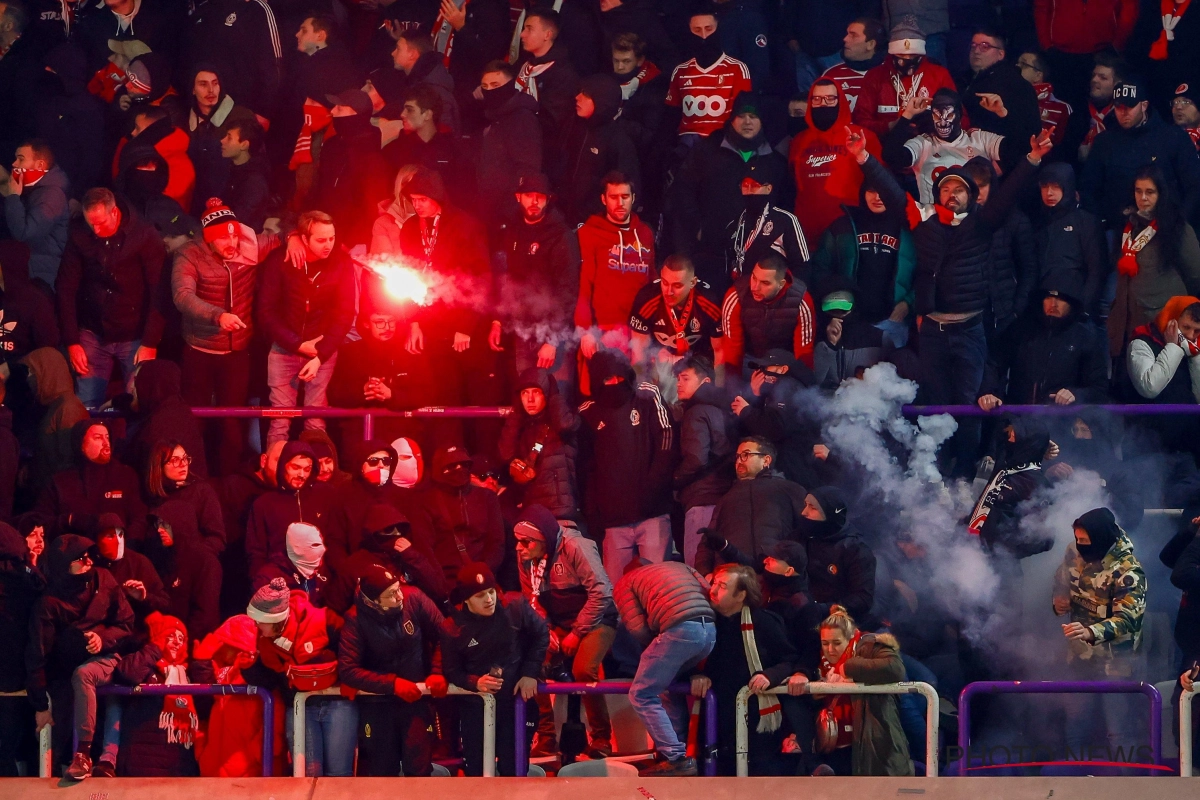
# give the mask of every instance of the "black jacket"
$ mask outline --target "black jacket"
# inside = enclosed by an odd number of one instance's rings
[[[437,396],[437,385],[429,359],[408,353],[405,349],[407,330],[403,329],[387,342],[378,341],[369,333],[361,339],[346,343],[339,349],[337,363],[328,390],[329,404],[343,408],[374,408],[394,410],[408,410],[430,405]],[[375,418],[375,435],[390,442],[413,428],[412,421],[392,418]],[[364,389],[370,377],[378,379],[392,391],[390,400],[365,400]]]
[[[11,410],[0,405],[0,519],[11,519],[20,458],[20,444],[12,429],[13,416]]]
[[[539,105],[539,118],[542,128],[543,153],[552,153],[561,147],[566,126],[575,115],[575,97],[579,90],[579,74],[573,65],[568,48],[558,40],[544,56],[532,57],[523,51],[518,69],[528,63],[537,66],[553,62],[553,66],[533,78],[537,86],[537,101]]]
[[[334,355],[351,327],[354,315],[354,277],[349,257],[338,246],[329,257],[320,261],[309,261],[303,270],[284,262],[286,248],[280,248],[272,252],[260,265],[256,301],[256,318],[265,337],[288,353],[295,353],[302,343],[320,336],[324,337],[316,346],[317,355],[324,364]]]
[[[120,742],[117,764],[117,774],[123,777],[185,777],[198,776],[199,772],[194,750],[182,743],[168,741],[168,731],[160,727],[160,718],[164,711],[164,702],[162,696],[148,695],[141,697],[123,698],[121,703]],[[145,684],[161,684],[165,678],[157,665],[164,655],[158,645],[148,641],[141,649],[124,657],[117,665],[114,675],[114,683],[130,686]],[[194,640],[197,635],[189,626],[186,634]],[[174,714],[187,714],[186,708],[176,708]],[[189,671],[189,680],[196,680]]]
[[[535,468],[536,476],[530,483],[518,487],[524,505],[537,504],[547,507],[558,519],[577,517],[579,510],[576,474],[576,461],[578,454],[576,435],[581,423],[580,417],[559,392],[556,380],[547,370],[532,368],[522,373],[515,388],[514,413],[505,421],[497,447],[501,460],[507,464],[517,458]],[[537,416],[531,417],[520,403],[520,391],[531,387],[540,388],[546,400],[545,408]]]
[[[28,549],[25,540],[16,529],[5,523],[0,523],[0,636],[5,644],[0,650],[0,692],[18,692],[26,687],[25,650],[29,636],[31,615],[36,602],[45,587],[45,580],[37,568],[30,566],[27,559]]]
[[[290,37],[295,31],[285,30],[282,42],[275,14],[266,2],[247,2],[243,0],[202,0],[191,12],[183,38],[183,51],[180,64],[186,71],[199,64],[212,64],[217,70],[223,91],[235,98],[241,104],[267,118],[273,118],[278,97],[283,59],[283,42],[289,45],[289,50],[296,49]]]
[[[184,539],[176,539],[172,547],[164,547],[156,532],[152,530],[145,544],[145,552],[158,573],[169,598],[165,612],[182,620],[193,638],[201,639],[219,626],[222,620],[220,606],[223,572],[217,556],[209,547]]]
[[[432,525],[433,536],[432,545],[433,555],[442,568],[449,586],[456,581],[458,571],[467,562],[484,562],[495,572],[499,570],[504,554],[504,524],[498,499],[491,490],[469,484],[463,487],[455,487],[431,481],[430,487],[420,495],[421,503]]]
[[[176,542],[208,548],[214,555],[219,555],[225,548],[224,518],[217,494],[209,483],[191,479],[179,486],[166,488],[167,497],[150,496],[148,503],[150,514],[171,525]],[[147,539],[156,536],[155,530],[147,530]]]
[[[1038,268],[1032,227],[1029,218],[1019,209],[1013,207],[993,234],[990,254],[989,273],[990,319],[991,327],[988,334],[1001,334],[1026,311],[1020,301],[1024,298],[1027,302],[1030,292],[1029,285],[1035,278]]]
[[[808,556],[808,579],[810,596],[819,607],[823,616],[828,614],[830,605],[837,604],[844,606],[853,618],[862,622],[867,620],[874,604],[876,561],[874,553],[852,526],[829,520],[817,524],[805,519],[801,529]]]
[[[239,220],[257,231],[261,231],[267,215],[268,204],[270,200],[269,167],[264,156],[253,154],[251,160],[242,165],[230,164],[228,178],[223,193],[219,195]]]
[[[346,248],[370,243],[372,227],[379,201],[391,195],[394,173],[379,148],[379,130],[371,124],[368,116],[356,114],[348,117],[334,118],[332,125],[338,135],[326,139],[321,150],[315,193],[310,199],[310,207],[326,210],[335,219],[338,243]]]
[[[1014,141],[1019,148],[1027,150],[1030,137],[1038,134],[1041,128],[1040,112],[1036,91],[1031,84],[1022,77],[1018,68],[1008,61],[1002,61],[976,74],[966,76],[959,83],[964,111],[968,116],[972,127],[996,133]],[[1007,114],[1002,118],[982,107],[979,96],[980,92],[998,94],[1004,102]]]
[[[518,592],[498,597],[498,607],[490,618],[479,616],[462,607],[453,611],[444,623],[441,638],[442,668],[447,681],[460,688],[476,691],[478,679],[497,667],[501,668],[504,686],[501,690],[511,694],[518,678],[538,678],[549,643],[549,629],[546,622]]]
[[[646,56],[663,70],[668,79],[673,68],[682,61],[679,50],[663,22],[657,3],[652,0],[624,0],[620,4],[599,12],[599,22],[605,44],[610,43],[617,34],[635,31],[646,44]]]
[[[198,420],[181,395],[181,370],[175,362],[165,358],[157,358],[141,364],[134,380],[139,416],[138,425],[127,445],[124,460],[139,473],[144,474],[150,453],[156,442],[174,440],[182,444],[192,460],[188,473],[201,480],[208,475],[205,446]]]
[[[1035,220],[1034,242],[1039,270],[1036,280],[1029,282],[1030,296],[1026,302],[1033,299],[1032,292],[1049,281],[1070,281],[1083,287],[1082,294],[1083,310],[1090,314],[1099,313],[1100,291],[1109,269],[1103,232],[1095,215],[1081,209],[1076,198],[1076,185],[1074,169],[1068,164],[1046,164],[1039,174],[1039,181],[1054,179],[1063,189],[1063,199],[1052,209],[1042,207],[1039,219]],[[1018,298],[1018,307],[1024,304]]]
[[[807,493],[804,487],[786,479],[774,469],[764,469],[753,479],[735,480],[730,490],[718,501],[710,526],[726,543],[722,549],[714,551],[706,540],[698,550],[696,568],[702,574],[709,574],[716,565],[738,561],[760,570],[763,557],[770,554],[777,541],[798,539],[801,516]]]
[[[548,325],[550,334],[563,335],[574,332],[573,314],[579,291],[581,257],[575,229],[567,224],[558,208],[550,208],[539,222],[530,225],[519,218],[506,226],[504,237],[505,269],[497,278],[499,300],[497,310],[506,324],[513,326],[518,336],[532,340],[530,333],[540,325]]]
[[[122,217],[117,233],[106,239],[98,238],[82,218],[72,222],[67,244],[56,280],[56,292],[60,324],[65,345],[78,344],[80,328],[90,330],[108,343],[140,340],[143,346],[156,347],[163,331],[163,318],[155,302],[166,251],[158,232],[119,197],[117,203]]]
[[[0,241],[0,277],[5,285],[0,290],[0,320],[4,321],[0,329],[0,362],[12,366],[35,349],[43,347],[58,347],[61,339],[53,301],[40,289],[30,282],[29,264],[30,250],[26,244],[12,240]],[[10,383],[7,394],[13,395],[17,392]]]
[[[540,173],[543,167],[543,131],[538,119],[539,102],[526,93],[515,90],[510,83],[507,87],[493,91],[511,91],[511,97],[497,109],[484,111],[487,124],[479,138],[479,149],[476,176],[478,191],[478,202],[474,207],[481,218],[493,223],[520,214],[513,194],[522,175]]]
[[[71,180],[72,196],[78,198],[90,188],[99,184],[104,176],[104,141],[95,132],[103,130],[105,106],[102,100],[86,89],[92,73],[87,70],[86,56],[75,43],[62,43],[46,54],[46,66],[52,68],[54,72],[46,71],[40,76],[41,95],[36,112],[38,134],[50,144],[56,160]]]
[[[1066,320],[1046,318],[1039,303],[1035,313],[1033,307],[1023,321],[1015,325],[992,347],[980,395],[992,394],[1011,404],[1052,404],[1050,397],[1064,387],[1075,395],[1077,404],[1103,403],[1107,394],[1108,357],[1106,345],[1084,313],[1074,311]]]
[[[422,590],[433,602],[440,604],[445,601],[447,594],[446,584],[442,569],[433,557],[427,535],[414,532],[415,526],[411,525],[406,537],[413,544],[401,553],[395,550],[395,538],[364,534],[361,538],[361,547],[343,559],[326,591],[325,600],[327,606],[340,614],[344,614],[353,606],[360,579],[375,564],[394,572],[406,582]],[[423,515],[418,512],[413,518],[421,519]]]
[[[508,33],[511,23],[508,3],[503,0],[475,0],[465,5],[466,16],[464,26],[454,34],[448,70],[460,97],[478,84],[484,68],[490,60],[506,58],[509,41]]]
[[[118,561],[110,561],[99,555],[96,559],[96,565],[110,571],[118,586],[123,587],[126,582],[132,580],[141,581],[146,589],[146,597],[141,600],[135,599],[126,593],[126,599],[134,613],[136,627],[143,632],[145,619],[151,612],[167,613],[170,602],[170,598],[154,565],[148,558],[130,547],[127,539],[124,555]]]
[[[278,146],[287,153],[279,153],[285,161],[291,155],[303,123],[303,109],[305,97],[324,104],[328,95],[363,87],[365,76],[349,52],[337,42],[308,56],[294,53],[295,47],[289,40],[289,51],[293,55],[287,60],[287,72],[281,85],[281,104],[271,127],[272,132],[278,136]],[[299,23],[284,30],[290,38]],[[280,17],[286,13],[276,6]]]
[[[679,493],[679,500],[686,510],[696,506],[715,505],[730,488],[734,479],[733,456],[737,445],[736,424],[729,409],[729,401],[724,392],[711,382],[702,384],[693,396],[683,403],[684,413],[679,425],[680,433],[681,460],[674,470],[674,487]]]
[[[415,587],[403,586],[403,607],[383,611],[359,594],[342,630],[338,650],[339,678],[342,684],[353,689],[388,696],[394,696],[394,680],[399,678],[414,682],[424,681],[430,674],[441,674],[440,658],[436,654],[444,618],[433,603]]]
[[[566,127],[561,156],[553,175],[567,220],[570,224],[579,225],[592,215],[603,213],[601,179],[611,171],[619,171],[631,180],[635,192],[640,192],[642,187],[640,166],[637,149],[623,122],[617,118],[621,101],[620,89],[615,80],[603,75],[583,79],[584,88],[591,94],[595,106],[593,114],[588,118],[572,117]]]
[[[1195,602],[1200,596],[1200,538],[1196,534],[1196,527],[1191,524],[1191,519],[1200,514],[1200,509],[1194,505],[1185,509],[1177,534],[1161,550],[1160,559],[1165,566],[1172,570],[1170,578],[1172,585],[1183,592],[1175,627],[1175,639],[1183,653],[1186,664],[1200,657],[1200,603]]]
[[[246,529],[246,551],[249,561],[251,579],[269,562],[280,570],[289,571],[292,565],[286,553],[285,541],[287,526],[293,522],[307,522],[321,528],[326,525],[332,499],[326,487],[317,483],[316,476],[318,472],[316,459],[309,445],[299,441],[289,441],[282,450],[276,472],[277,488],[263,494],[252,503]],[[288,461],[296,455],[306,455],[313,460],[314,469],[306,483],[298,490],[292,489],[285,484],[285,467]]]

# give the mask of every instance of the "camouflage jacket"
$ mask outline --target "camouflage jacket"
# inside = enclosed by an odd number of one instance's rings
[[[1143,617],[1146,606],[1146,579],[1142,566],[1134,554],[1132,542],[1122,529],[1116,541],[1098,565],[1084,562],[1072,543],[1069,547],[1055,577],[1055,598],[1070,596],[1070,620],[1089,626],[1095,638],[1094,645],[1076,641],[1071,642],[1071,657],[1086,660],[1094,658],[1106,659],[1122,652],[1131,652],[1140,646]]]

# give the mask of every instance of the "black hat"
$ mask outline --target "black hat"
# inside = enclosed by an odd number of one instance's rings
[[[1115,85],[1113,96],[1113,104],[1125,107],[1132,107],[1150,98],[1144,82],[1137,78],[1130,78]]]
[[[471,562],[463,565],[458,571],[456,584],[450,592],[450,602],[455,605],[463,602],[474,595],[489,589],[499,591],[499,586],[490,568],[482,562]]]
[[[521,176],[516,189],[516,193],[539,193],[550,197],[552,193],[548,179],[543,173],[532,173]]]
[[[369,95],[360,89],[348,89],[338,94],[326,94],[326,100],[332,105],[339,105],[351,108],[357,115],[370,116],[373,111],[373,106]]]
[[[1195,105],[1200,106],[1200,81],[1182,82],[1176,88],[1174,92],[1174,97],[1187,99]]]
[[[807,552],[803,544],[795,541],[785,540],[778,540],[770,552],[770,556],[777,560],[785,563],[798,573],[805,573],[808,564]]]
[[[445,203],[447,196],[443,181],[439,173],[426,167],[419,167],[402,191],[406,196],[419,195],[427,197],[439,203]]]

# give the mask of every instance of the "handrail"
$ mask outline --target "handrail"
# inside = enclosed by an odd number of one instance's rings
[[[1040,405],[1004,404],[990,411],[986,411],[973,404],[953,405],[905,405],[902,412],[907,416],[930,416],[940,414],[947,414],[957,417],[1000,417],[1006,414],[1041,416],[1074,416],[1084,409],[1098,410],[1126,416],[1195,415],[1200,414],[1200,404],[1074,404],[1062,405],[1054,404]]]
[[[1157,766],[1161,759],[1161,695],[1152,684],[1136,681],[980,681],[968,684],[960,694],[958,705],[959,726],[958,745],[961,752],[960,761],[960,775],[965,777],[969,769],[970,703],[976,694],[1022,694],[1139,693],[1144,695],[1150,700],[1150,738],[1152,766]],[[1079,761],[1081,765],[1089,762]]]
[[[110,685],[97,687],[96,695],[136,696],[195,695],[209,696],[252,695],[261,698],[263,710],[262,776],[268,777],[272,776],[274,721],[273,709],[274,701],[270,691],[262,687],[240,684],[236,685],[216,684],[146,684],[134,686]]]
[[[339,687],[335,686],[322,690],[310,692],[297,692],[293,704],[293,742],[292,749],[293,777],[300,778],[305,777],[306,765],[306,703],[310,696],[338,696],[342,694]],[[451,684],[448,690],[448,695],[461,696],[481,696],[484,701],[484,730],[482,758],[483,762],[483,777],[495,777],[495,739],[496,701],[494,695],[465,690]],[[423,681],[417,684],[423,695],[431,694]],[[373,693],[358,690],[357,695],[372,696],[379,696]]]
[[[632,684],[630,680],[618,681],[604,681],[595,683],[573,682],[538,682],[537,694],[628,694]],[[710,777],[716,774],[715,746],[718,736],[717,711],[715,695],[710,689],[703,698],[708,751],[702,757],[705,762],[705,774]],[[528,755],[526,751],[526,714],[525,703],[519,701],[515,703],[514,724],[515,769],[517,777],[526,777],[528,769]],[[691,694],[691,683],[673,683],[667,688],[670,693]]]
[[[884,695],[921,694],[927,700],[926,739],[926,778],[937,778],[938,772],[939,698],[935,689],[931,684],[920,682],[905,682],[872,685],[852,683],[809,682],[806,686],[806,693],[812,695],[834,695],[843,694],[866,695]],[[750,689],[747,685],[738,691],[735,703],[735,725],[736,777],[748,777],[749,728],[747,720]],[[761,694],[788,695],[788,689],[785,685],[767,690]]]
[[[1192,702],[1197,693],[1193,690],[1182,690],[1179,702],[1179,725],[1180,773],[1181,777],[1193,777],[1193,764],[1192,753],[1193,749]]]

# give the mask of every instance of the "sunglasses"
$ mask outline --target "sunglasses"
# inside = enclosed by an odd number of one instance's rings
[[[394,462],[394,459],[388,456],[383,457],[371,456],[366,459],[366,464],[372,467],[380,466],[381,464],[385,466],[392,466]]]

